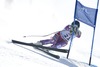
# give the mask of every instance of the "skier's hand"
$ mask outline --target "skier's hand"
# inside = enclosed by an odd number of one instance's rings
[[[82,32],[78,30],[75,35],[76,35],[76,37],[80,38],[82,33],[80,33]]]

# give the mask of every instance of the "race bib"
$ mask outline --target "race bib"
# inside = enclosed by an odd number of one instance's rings
[[[63,39],[68,41],[69,40],[71,36],[70,32],[66,30],[62,30],[60,33],[60,34]]]

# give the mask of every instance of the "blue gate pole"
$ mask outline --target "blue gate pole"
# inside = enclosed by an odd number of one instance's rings
[[[97,2],[97,8],[95,16],[95,24],[93,25],[95,25],[93,33],[92,43],[91,48],[89,61],[89,65],[91,65],[91,62],[93,50],[93,46],[95,33],[96,23],[97,15],[99,3],[99,0]]]
[[[68,59],[70,51],[72,45],[73,37],[74,33],[72,33],[72,37],[70,42],[69,49],[67,56]]]
[[[69,55],[72,44],[74,33],[73,31],[72,35],[69,47],[69,50],[67,54],[67,59],[69,56]],[[76,9],[77,1],[77,0],[76,1],[75,6],[74,17],[74,22],[75,20],[76,11],[77,7]]]

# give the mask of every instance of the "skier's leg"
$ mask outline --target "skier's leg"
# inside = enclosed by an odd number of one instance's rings
[[[45,40],[41,40],[39,41],[43,44],[41,45],[52,44],[53,40],[51,39],[47,39]]]
[[[42,45],[49,44],[51,40],[52,39],[47,39],[45,40],[41,40],[36,42],[35,44],[38,45]]]
[[[59,37],[56,33],[51,39],[49,39],[41,40],[36,43],[37,45],[41,45],[52,44],[56,44],[57,41]]]
[[[62,47],[64,47],[68,44],[63,41],[60,42],[56,42],[58,43],[51,45],[52,48],[58,48],[58,49]]]

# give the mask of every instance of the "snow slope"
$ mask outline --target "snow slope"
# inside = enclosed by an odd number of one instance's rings
[[[2,41],[0,44],[0,67],[29,67],[27,66],[31,67],[35,66],[42,67],[89,67],[88,64],[84,63],[71,59],[67,59],[64,57],[63,57],[60,59],[56,59],[50,56],[46,55],[46,54],[35,49],[31,47],[22,46],[15,44],[9,43]]]

